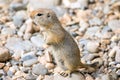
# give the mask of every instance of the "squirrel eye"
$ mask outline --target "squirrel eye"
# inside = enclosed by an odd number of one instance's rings
[[[42,16],[44,14],[38,13],[37,16]]]

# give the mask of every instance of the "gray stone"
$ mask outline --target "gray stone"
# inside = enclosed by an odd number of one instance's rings
[[[42,47],[44,43],[44,42],[43,38],[39,35],[35,36],[32,36],[31,39],[30,39],[33,44],[37,47]]]
[[[7,73],[8,76],[12,77],[14,74],[13,72],[9,70]]]
[[[102,21],[98,18],[96,17],[94,18],[90,20],[89,19],[89,23],[92,27],[92,25],[101,25],[102,23]]]
[[[46,69],[45,66],[41,65],[43,64],[37,63],[39,64],[34,65],[32,69],[32,72],[37,75],[44,75],[48,73],[47,67]]]
[[[26,53],[21,56],[21,61],[24,61],[29,60],[35,58],[36,58],[35,53],[33,50],[32,52],[30,52]]]
[[[84,76],[82,74],[75,72],[77,73],[72,73],[70,78],[69,76],[65,77],[64,77],[58,74],[54,74],[54,80],[85,80]]]
[[[108,26],[112,29],[112,31],[116,33],[120,33],[120,20],[112,20],[108,22]]]
[[[85,36],[88,37],[93,37],[96,33],[100,31],[100,27],[96,26],[88,28],[87,29],[86,33],[85,31]]]
[[[11,2],[10,6],[8,7],[12,10],[17,10],[15,11],[26,9],[27,6],[27,0],[25,1],[26,0],[22,0],[20,3],[20,1],[16,2],[18,1],[14,2],[16,1]]]
[[[21,10],[21,11],[16,12],[16,13],[13,17],[13,21],[16,27],[21,27],[21,26],[25,21],[27,19],[27,15],[26,11]]]
[[[38,62],[37,58],[32,58],[34,59],[30,59],[23,62],[23,66],[29,67]]]
[[[14,52],[18,50],[19,52],[20,50],[22,54],[22,50],[24,52],[25,51],[30,51],[32,47],[33,46],[31,42],[27,40],[24,41],[20,38],[12,37],[8,39],[6,44],[4,45],[9,49],[14,51]]]
[[[16,31],[15,29],[8,28],[4,28],[1,30],[1,34],[6,35],[13,35],[17,32]]]

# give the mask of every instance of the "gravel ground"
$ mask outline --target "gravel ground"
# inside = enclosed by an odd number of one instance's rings
[[[0,0],[0,80],[120,80],[120,0],[61,0],[25,0]],[[38,8],[49,8],[55,11],[63,27],[71,34],[78,44],[79,47],[81,52],[81,61],[85,64],[95,64],[96,68],[98,69],[94,72],[90,73],[82,73],[78,72],[72,73],[72,77],[63,77],[57,73],[61,70],[57,66],[54,62],[54,61],[51,54],[47,52],[47,47],[44,43],[44,41],[40,33],[39,32],[39,28],[32,23],[32,21],[29,16],[30,11],[31,11]]]

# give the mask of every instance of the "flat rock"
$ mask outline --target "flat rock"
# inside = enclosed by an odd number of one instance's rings
[[[38,62],[37,58],[32,58],[34,59],[30,59],[23,62],[23,66],[24,66],[28,67],[33,65],[34,64]]]
[[[35,65],[34,65],[32,69],[32,72],[37,75],[44,75],[48,73],[47,67],[46,69],[45,66],[39,63]]]
[[[30,51],[32,47],[33,46],[31,42],[27,40],[24,41],[20,38],[12,37],[8,39],[6,44],[5,45],[8,49],[13,50],[15,53],[16,50],[25,51]],[[21,51],[21,53],[22,53],[22,52]]]
[[[0,62],[3,62],[8,60],[12,57],[11,56],[7,48],[3,47],[0,47]]]

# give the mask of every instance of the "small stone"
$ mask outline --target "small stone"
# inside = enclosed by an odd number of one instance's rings
[[[96,25],[101,25],[102,23],[102,21],[98,18],[96,17],[90,20],[89,21],[89,22],[91,26]]]
[[[120,68],[120,64],[117,64],[116,67],[119,68]]]
[[[11,77],[15,74],[13,72],[9,70],[7,73],[8,76]]]
[[[28,67],[33,65],[34,64],[38,62],[37,58],[32,58],[34,59],[27,60],[23,62],[23,66],[24,66]]]
[[[86,30],[85,35],[87,37],[91,37],[95,36],[96,33],[100,31],[100,27],[96,26],[88,28],[87,27],[87,32]]]
[[[114,46],[112,49],[112,51],[111,49],[108,55],[109,57],[113,57],[114,59],[116,52],[117,49],[118,51],[119,47],[118,46]]]
[[[45,76],[44,80],[54,80],[54,77],[52,76],[45,75]],[[39,78],[38,80],[40,80]]]
[[[37,77],[31,74],[27,74],[29,75],[25,76],[25,79],[28,80],[36,80]]]
[[[113,36],[111,39],[111,41],[116,42],[120,40],[120,38],[116,37],[118,36]]]
[[[45,65],[47,62],[46,56],[44,55],[40,57],[38,57],[38,61],[42,64]]]
[[[116,62],[120,62],[120,48],[116,51],[115,60]]]
[[[9,8],[12,10],[17,10],[15,11],[22,10],[26,9],[26,5],[28,5],[26,3],[16,2],[18,1],[14,2],[14,1],[10,4]]]
[[[52,63],[46,63],[45,67],[48,69],[52,69],[56,66]]]
[[[20,28],[23,23],[24,23],[27,18],[27,14],[26,11],[22,10],[17,12],[16,13],[13,17],[13,21],[15,25],[15,26]]]
[[[75,72],[77,73],[72,73],[70,78],[69,76],[65,77],[64,77],[59,74],[54,74],[54,80],[85,80],[84,76],[82,74]]]
[[[39,63],[35,65],[33,65],[32,72],[37,75],[44,75],[48,73],[48,70],[45,68],[46,67],[41,64]]]
[[[52,58],[51,54],[47,51],[45,54],[46,60],[48,62],[52,62]]]
[[[92,76],[87,74],[86,79],[84,80],[94,80]]]
[[[6,74],[5,73],[3,70],[0,70],[0,77]]]
[[[32,36],[31,39],[30,39],[33,44],[37,47],[42,47],[44,42],[43,38],[39,35],[35,36]]]
[[[0,62],[3,62],[8,60],[12,57],[11,56],[7,48],[3,47],[0,47]]]
[[[11,36],[15,34],[16,32],[16,30],[14,29],[8,28],[4,28],[1,30],[1,34],[4,35],[10,35]]]
[[[26,53],[22,55],[21,56],[21,61],[24,61],[29,60],[35,58],[36,58],[35,53],[35,51],[31,51],[31,52]]]
[[[10,67],[8,66],[6,66],[2,69],[7,73]]]
[[[2,69],[5,65],[5,63],[0,63],[0,69]]]
[[[120,76],[120,69],[116,71],[117,75]]]
[[[22,37],[26,40],[29,40],[31,38],[32,34],[30,33],[24,33],[26,34]]]
[[[109,75],[107,74],[106,74],[102,76],[102,80],[111,80]]]
[[[98,63],[97,64],[96,66],[99,67],[103,64],[103,59],[99,58],[96,58],[92,60],[91,63],[92,64]]]
[[[41,56],[43,55],[43,52],[42,51],[38,51],[36,54],[36,55]]]
[[[86,47],[88,51],[93,53],[97,52],[99,47],[99,43],[95,41],[89,41],[86,46]]]
[[[120,33],[120,27],[119,23],[120,25],[120,20],[112,20],[108,22],[108,26],[112,29],[112,31],[116,33]]]

